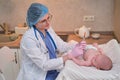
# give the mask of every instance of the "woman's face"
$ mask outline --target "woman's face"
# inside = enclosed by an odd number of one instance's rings
[[[36,24],[35,25],[38,30],[44,31],[44,30],[49,28],[50,24],[50,21],[52,17],[52,15],[48,14],[47,14],[41,19],[43,20],[41,20]]]

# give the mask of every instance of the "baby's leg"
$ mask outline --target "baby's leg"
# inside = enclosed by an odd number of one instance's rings
[[[101,53],[99,54],[104,54],[103,50],[100,48],[99,48],[97,43],[93,43],[93,46],[97,48],[97,50]]]

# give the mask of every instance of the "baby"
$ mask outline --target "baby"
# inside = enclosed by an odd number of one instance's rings
[[[112,67],[112,62],[110,58],[104,54],[101,48],[99,48],[97,43],[95,43],[92,45],[86,45],[86,43],[87,42],[83,41],[78,45],[78,43],[72,51],[71,52],[72,57],[73,55],[72,59],[75,63],[81,66],[93,66],[97,68],[97,69],[104,70],[110,70]],[[76,56],[80,55],[79,56],[81,55],[83,59],[81,60],[79,60],[81,59]]]

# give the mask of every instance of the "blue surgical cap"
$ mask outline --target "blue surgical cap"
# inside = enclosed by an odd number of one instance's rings
[[[26,18],[27,22],[27,23],[30,28],[34,26],[32,25],[34,25],[38,22],[48,13],[48,9],[45,5],[38,3],[32,3],[27,12],[27,20]]]

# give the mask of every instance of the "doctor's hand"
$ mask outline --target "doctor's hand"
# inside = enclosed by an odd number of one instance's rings
[[[64,63],[68,60],[70,60],[74,57],[70,54],[67,54],[63,56],[63,59]]]
[[[82,40],[82,41],[78,43],[80,48],[85,49],[85,48],[87,44],[85,40]]]
[[[80,41],[82,42],[77,43],[73,49],[77,47],[77,48],[84,49],[85,49],[85,48],[87,44],[85,40]]]
[[[75,46],[70,53],[72,56],[77,57],[83,54],[84,50],[86,46],[86,41],[81,41],[81,42],[75,45]]]

